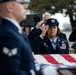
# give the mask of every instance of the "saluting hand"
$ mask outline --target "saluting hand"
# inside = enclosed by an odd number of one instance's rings
[[[41,20],[41,21],[37,23],[36,27],[38,28],[42,27],[41,26],[44,22],[44,20]]]
[[[48,25],[43,24],[40,28],[42,31],[41,35],[44,36],[46,35],[46,31],[48,30]]]

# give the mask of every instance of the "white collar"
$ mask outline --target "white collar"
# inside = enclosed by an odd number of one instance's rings
[[[57,36],[54,40],[50,38],[49,38],[52,43],[53,40],[55,44],[56,42],[58,37]]]

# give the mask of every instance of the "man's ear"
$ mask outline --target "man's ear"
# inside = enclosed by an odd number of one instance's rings
[[[12,12],[13,10],[13,4],[8,2],[4,5],[6,5],[6,9],[8,12]]]

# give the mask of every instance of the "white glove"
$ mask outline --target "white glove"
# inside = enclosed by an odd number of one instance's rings
[[[42,70],[43,74],[44,75],[57,75],[57,73],[56,69],[52,68],[54,67],[49,66],[47,67]]]

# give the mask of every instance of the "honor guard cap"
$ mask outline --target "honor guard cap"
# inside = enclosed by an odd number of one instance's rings
[[[0,0],[0,3],[8,2],[12,1],[23,2],[28,3],[29,5],[29,0]]]
[[[46,21],[46,25],[53,26],[59,26],[59,24],[58,20],[54,18],[51,18]]]

